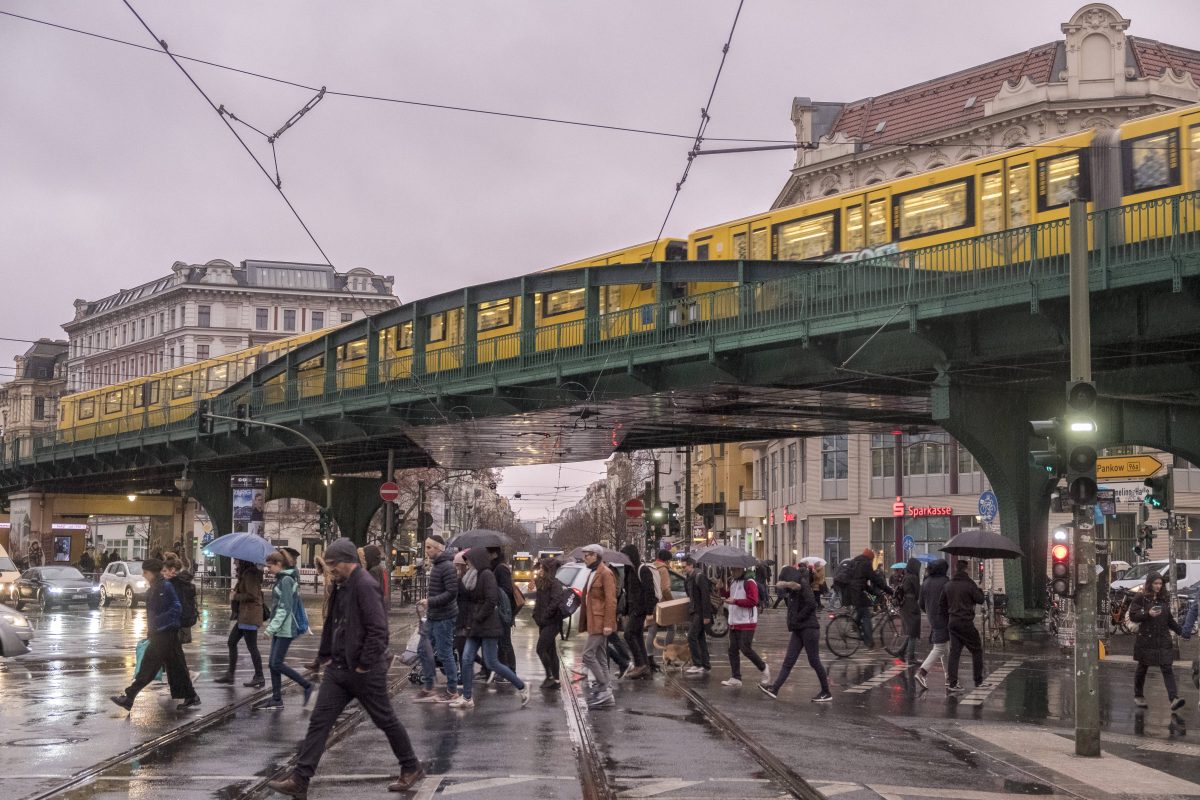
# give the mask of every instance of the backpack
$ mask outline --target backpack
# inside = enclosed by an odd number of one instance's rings
[[[849,559],[839,564],[834,573],[833,580],[833,587],[836,589],[848,588],[853,578],[853,564]]]
[[[657,569],[649,564],[642,564],[639,570],[639,579],[644,583],[648,580],[643,575],[641,570],[650,569],[650,574],[649,581],[653,587],[655,598],[657,603],[662,601],[662,588],[660,584],[660,577]]]
[[[310,630],[310,623],[297,586],[297,588],[293,595],[293,617],[296,629],[296,635],[302,635],[306,633]]]
[[[507,593],[498,589],[499,600],[498,607],[498,612],[502,623],[507,627],[511,627],[514,620],[512,606]]]
[[[187,584],[185,589],[182,582],[175,586],[179,598],[181,603],[181,609],[180,624],[181,628],[191,628],[198,622],[198,613],[195,601],[195,592],[194,588],[191,584]]]

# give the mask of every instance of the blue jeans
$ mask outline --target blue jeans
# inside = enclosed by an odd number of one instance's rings
[[[499,638],[483,638],[469,637],[465,639],[462,662],[465,666],[462,675],[462,694],[464,698],[471,699],[473,695],[473,682],[474,678],[472,665],[477,652],[482,651],[484,663],[487,669],[495,673],[499,677],[509,681],[519,690],[526,688],[524,682],[511,670],[507,666],[500,662],[498,656]]]
[[[426,634],[433,648],[422,647],[420,651],[422,667],[423,687],[429,690],[433,689],[436,671],[436,661],[440,661],[447,680],[447,692],[456,693],[458,684],[458,670],[453,650],[454,631],[456,622],[455,618],[440,620],[426,621]]]
[[[277,636],[272,638],[268,665],[271,677],[273,701],[281,702],[282,676],[286,675],[291,680],[301,686],[307,688],[311,685],[305,678],[285,663],[286,655],[292,642],[291,638]]]

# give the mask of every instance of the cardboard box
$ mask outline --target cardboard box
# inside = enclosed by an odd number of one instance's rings
[[[687,597],[660,602],[655,608],[655,620],[658,626],[685,624],[688,620],[688,609],[689,601]]]

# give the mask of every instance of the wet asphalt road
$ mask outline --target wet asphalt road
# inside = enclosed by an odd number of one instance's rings
[[[678,687],[688,686],[737,726],[740,731],[830,798],[949,797],[988,800],[1027,795],[1090,798],[1200,796],[1200,744],[1187,725],[1200,725],[1197,696],[1187,667],[1197,643],[1186,643],[1177,672],[1188,706],[1180,717],[1170,715],[1159,676],[1148,678],[1149,710],[1132,706],[1131,639],[1119,636],[1101,674],[1105,759],[1079,764],[1069,755],[1072,713],[1071,661],[1052,649],[1012,646],[988,650],[985,688],[966,697],[947,698],[939,670],[924,693],[894,660],[863,653],[840,661],[823,652],[836,698],[829,705],[810,704],[818,683],[802,659],[777,701],[756,690],[757,670],[746,664],[740,690],[718,685],[729,673],[724,639],[713,642],[713,674],[699,679],[677,676],[621,684],[616,708],[582,712],[583,729],[575,730],[567,693],[537,690],[542,675],[533,651],[533,632],[525,614],[516,631],[519,673],[534,684],[534,699],[524,711],[511,687],[477,688],[474,712],[406,703],[414,688],[405,682],[393,701],[431,775],[415,796],[580,798],[576,748],[586,741],[603,767],[609,788],[619,797],[748,798],[790,796],[782,783],[735,737],[730,736]],[[150,686],[129,716],[106,699],[126,686],[133,670],[133,646],[145,629],[144,611],[115,604],[107,609],[31,612],[37,630],[34,652],[0,666],[0,796],[26,798],[91,765],[196,718],[175,712],[163,689]],[[293,691],[283,712],[240,711],[222,722],[65,796],[82,798],[234,798],[287,762],[306,729],[308,712]],[[381,734],[367,721],[328,750],[310,797],[382,796],[396,766]],[[206,714],[254,691],[213,685],[210,679],[225,670],[228,622],[219,607],[203,614],[195,643],[186,648]],[[767,614],[755,640],[761,653],[777,668],[786,642],[780,611]],[[393,616],[394,647],[402,648],[412,613],[398,609]],[[298,640],[289,661],[304,664],[315,650],[316,638]],[[563,643],[564,661],[574,664],[580,639]],[[1136,772],[1138,767],[1162,771],[1148,777]],[[244,654],[239,677],[250,677]],[[314,626],[321,622],[313,600]]]

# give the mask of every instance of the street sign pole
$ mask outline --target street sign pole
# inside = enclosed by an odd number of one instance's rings
[[[1096,618],[1096,556],[1094,508],[1091,504],[1078,503],[1074,505],[1076,586],[1075,697],[1075,751],[1078,756],[1097,757],[1101,756],[1098,678],[1098,640]],[[1069,270],[1070,350],[1070,381],[1092,381],[1087,215],[1085,201],[1072,200],[1069,209],[1070,241]]]

